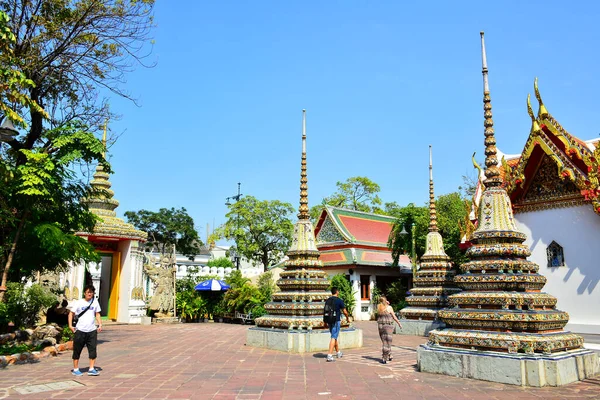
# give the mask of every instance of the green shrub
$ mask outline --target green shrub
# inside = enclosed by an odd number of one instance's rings
[[[73,340],[74,334],[71,329],[67,326],[64,326],[61,333],[61,337],[60,341],[61,343],[65,343],[69,341]]]
[[[356,303],[354,295],[356,293],[352,290],[352,286],[351,284],[344,274],[337,274],[331,278],[331,284],[329,288],[333,287],[337,287],[339,291],[339,297],[344,301],[347,311],[352,316]]]
[[[258,318],[263,316],[267,314],[267,313],[263,306],[259,305],[256,306],[251,309],[252,317],[254,318]]]
[[[192,321],[196,320],[207,312],[207,301],[200,296],[196,291],[187,291],[176,293],[177,314],[188,321]]]
[[[390,303],[395,311],[398,311],[403,308],[407,306],[407,304],[405,300],[406,296],[406,292],[407,288],[403,285],[401,281],[397,281],[388,286],[387,291],[387,298]]]
[[[34,346],[23,343],[21,344],[10,344],[0,345],[0,355],[9,355],[26,352],[37,351],[38,349]]]
[[[25,285],[18,283],[12,282],[7,284],[7,290],[5,296],[5,307],[0,308],[0,321],[8,320],[13,322],[16,328],[30,328],[35,326],[39,317],[39,312],[53,305],[57,300],[56,296],[42,286],[35,284],[25,290]]]

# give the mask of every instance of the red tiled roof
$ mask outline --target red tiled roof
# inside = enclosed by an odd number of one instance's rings
[[[362,242],[382,243],[387,244],[388,238],[393,226],[393,221],[379,221],[371,219],[350,216],[340,215],[339,220],[355,239]]]

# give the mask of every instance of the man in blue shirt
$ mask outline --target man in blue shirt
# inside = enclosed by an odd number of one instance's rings
[[[327,362],[331,362],[334,361],[333,356],[333,351],[335,350],[338,359],[342,357],[342,353],[339,348],[338,339],[341,327],[341,317],[342,311],[349,323],[349,315],[346,309],[346,307],[342,299],[339,298],[339,291],[336,287],[332,287],[331,292],[333,297],[335,297],[334,309],[336,318],[336,322],[328,327],[329,328],[331,335],[330,343],[327,358]]]

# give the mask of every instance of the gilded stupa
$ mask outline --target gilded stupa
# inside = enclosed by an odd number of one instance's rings
[[[98,238],[113,238],[143,241],[147,241],[147,233],[136,229],[132,224],[127,223],[117,216],[115,210],[119,206],[119,202],[114,198],[114,191],[110,189],[112,185],[109,179],[109,174],[105,172],[102,165],[98,165],[90,183],[92,189],[89,197],[82,199],[82,202],[86,204],[91,212],[99,218],[94,227],[93,232],[78,232],[77,234],[81,236],[90,236]],[[103,145],[106,150],[106,125],[103,134]]]
[[[448,347],[508,353],[541,354],[547,355],[582,348],[583,340],[582,336],[562,331],[569,319],[568,313],[555,309],[556,298],[541,291],[546,283],[546,278],[538,273],[539,265],[527,260],[531,253],[527,245],[523,244],[527,236],[517,230],[509,196],[503,187],[498,164],[496,142],[494,134],[484,37],[482,31],[481,36],[483,81],[484,85],[485,171],[484,189],[479,207],[478,224],[470,239],[474,245],[467,250],[468,262],[460,266],[460,274],[455,277],[455,284],[464,291],[449,297],[449,307],[438,314],[449,329],[431,331],[428,345],[435,347]],[[543,386],[542,378],[538,377],[528,384]],[[546,380],[551,375],[547,370]],[[568,355],[574,352],[560,353]]]
[[[273,300],[265,305],[266,315],[255,320],[256,327],[286,329],[309,330],[326,327],[323,322],[323,313],[324,303],[331,294],[327,290],[330,284],[327,273],[323,269],[323,265],[319,258],[320,254],[317,248],[312,224],[310,218],[308,203],[308,188],[306,150],[306,113],[303,109],[302,128],[302,150],[301,169],[300,202],[298,220],[295,225],[291,247],[287,253],[288,259],[284,264],[284,269],[277,283],[281,291],[273,294]]]
[[[437,216],[434,192],[431,146],[429,146],[430,161],[429,166],[429,231],[426,238],[426,250],[420,260],[420,268],[415,274],[413,283],[414,287],[410,291],[410,296],[405,299],[409,306],[400,310],[401,318],[408,320],[438,321],[438,311],[447,306],[447,297],[461,291],[452,283],[456,272],[449,257],[445,252],[442,238],[437,225]]]

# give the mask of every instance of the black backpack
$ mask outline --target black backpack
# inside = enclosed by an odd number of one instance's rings
[[[335,307],[337,297],[331,295],[326,301],[324,306],[323,315],[323,320],[329,327],[336,323],[337,319],[337,315]]]

